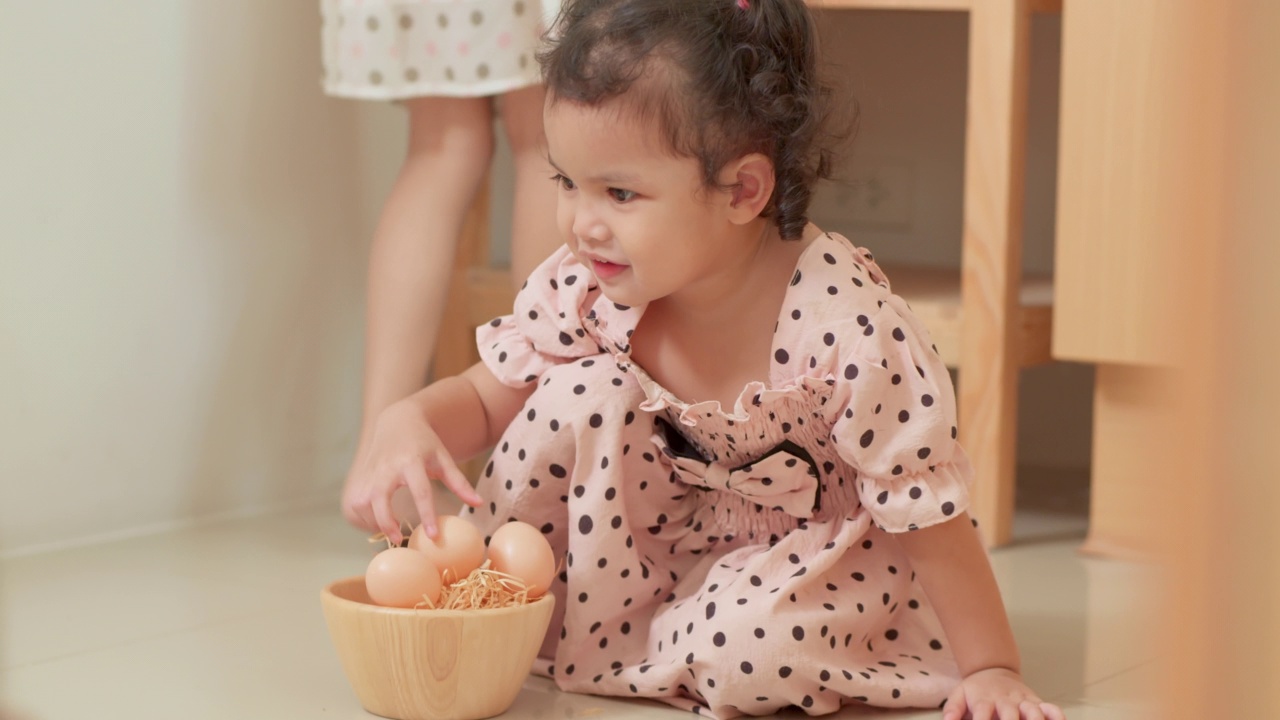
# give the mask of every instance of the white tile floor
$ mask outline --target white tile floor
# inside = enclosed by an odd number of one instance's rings
[[[319,604],[319,589],[332,579],[361,573],[371,551],[364,535],[345,526],[331,506],[192,528],[175,533],[0,560],[0,717],[9,720],[148,718],[216,719],[369,718],[350,689],[328,639]],[[1078,556],[1083,517],[1049,506],[1019,512],[1017,545],[995,552],[993,560],[1023,652],[1025,674],[1039,693],[1064,705],[1071,720],[1115,720],[1143,717],[1153,660],[1144,620],[1150,616],[1142,599],[1156,583],[1149,567]],[[505,718],[684,719],[694,716],[659,705],[560,693],[546,680],[531,678]],[[848,708],[836,718],[870,717],[915,720],[941,717],[937,712],[879,712]]]

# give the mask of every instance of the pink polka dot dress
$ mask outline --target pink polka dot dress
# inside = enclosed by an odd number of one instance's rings
[[[954,395],[947,370],[921,324],[890,288],[871,256],[837,235],[813,240],[797,264],[776,329],[769,378],[747,385],[731,409],[716,401],[688,403],[664,389],[631,360],[629,338],[644,309],[616,305],[602,295],[589,272],[564,247],[535,272],[517,298],[514,313],[477,330],[482,359],[504,384],[537,387],[492,454],[477,486],[487,505],[462,511],[488,535],[502,523],[517,518],[541,528],[565,566],[552,587],[559,605],[534,670],[551,677],[564,691],[653,699],[715,718],[770,714],[791,706],[817,716],[857,702],[882,707],[938,707],[960,678],[949,645],[905,555],[891,535],[946,521],[966,509],[972,470],[956,439]]]
[[[321,0],[322,44],[325,92],[334,96],[368,99],[402,99],[425,96],[474,97],[495,95],[540,83],[540,71],[534,55],[545,29],[558,11],[558,0]]]

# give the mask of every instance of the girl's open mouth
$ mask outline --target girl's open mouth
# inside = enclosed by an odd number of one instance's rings
[[[616,276],[626,270],[629,266],[593,259],[592,264],[595,275],[602,280],[606,280]]]

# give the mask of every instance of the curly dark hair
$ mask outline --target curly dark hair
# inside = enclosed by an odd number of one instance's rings
[[[808,211],[815,182],[830,175],[835,146],[841,135],[829,131],[832,89],[820,80],[814,19],[802,0],[623,0],[566,0],[547,47],[538,55],[551,102],[567,101],[596,107],[617,98],[643,121],[654,121],[677,156],[694,158],[701,164],[705,187],[730,190],[718,183],[718,173],[730,160],[757,151],[773,161],[776,187],[762,214],[774,220],[783,239],[798,240],[808,220]],[[850,135],[856,124],[856,111],[845,125]]]

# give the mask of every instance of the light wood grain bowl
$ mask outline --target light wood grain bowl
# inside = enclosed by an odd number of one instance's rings
[[[321,592],[322,607],[332,640],[347,677],[363,707],[374,714],[398,720],[479,720],[504,713],[513,703],[531,669],[551,618],[555,600],[550,594],[524,606],[490,610],[416,610],[381,607],[371,603],[362,576],[335,581]]]

